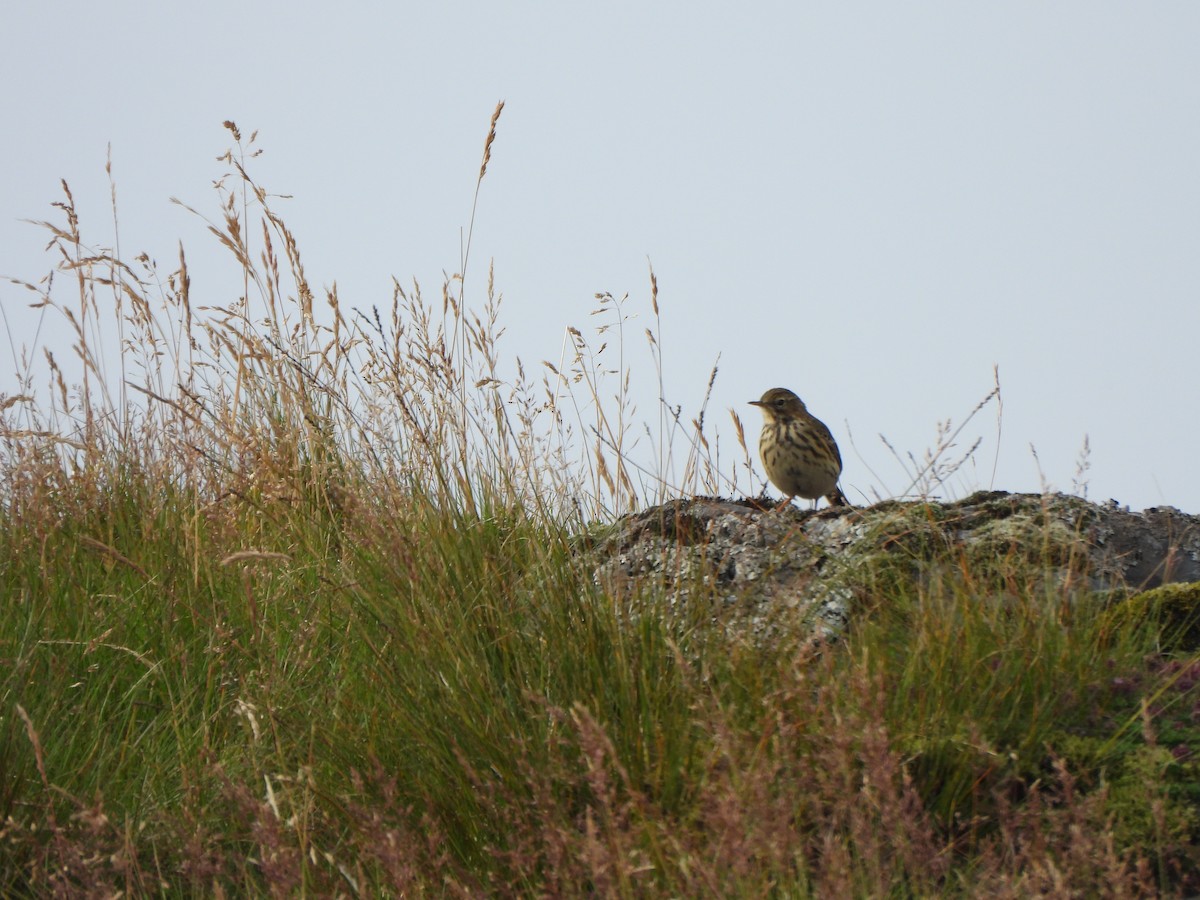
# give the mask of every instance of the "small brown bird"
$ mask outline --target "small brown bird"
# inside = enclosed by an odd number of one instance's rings
[[[827,426],[809,413],[803,401],[791,391],[783,388],[772,388],[764,393],[759,401],[749,401],[762,409],[765,419],[760,439],[760,455],[767,475],[771,482],[787,496],[778,508],[788,505],[797,496],[813,501],[826,496],[831,506],[850,505],[837,484],[843,466],[836,442]]]

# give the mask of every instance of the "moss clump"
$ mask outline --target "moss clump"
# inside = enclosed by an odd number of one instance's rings
[[[1108,614],[1114,629],[1121,629],[1141,623],[1153,624],[1159,631],[1162,649],[1175,652],[1189,652],[1200,648],[1200,583],[1170,583],[1133,595],[1111,609]]]

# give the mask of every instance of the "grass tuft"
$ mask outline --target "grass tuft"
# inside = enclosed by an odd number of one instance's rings
[[[469,244],[435,301],[397,282],[387,303],[357,310],[309,284],[297,240],[250,171],[259,149],[233,123],[209,233],[224,250],[238,297],[196,296],[185,251],[169,273],[143,254],[126,260],[86,239],[68,186],[48,230],[55,272],[27,288],[69,346],[18,354],[15,391],[0,402],[0,894],[435,895],[1144,896],[1197,891],[1196,662],[1180,635],[1179,603],[1143,603],[1137,615],[1116,615],[1071,572],[1074,543],[1047,524],[1041,546],[1018,546],[998,532],[993,553],[956,559],[929,537],[936,505],[914,504],[875,565],[847,640],[818,645],[784,620],[768,647],[744,639],[705,608],[702,579],[684,615],[654,579],[608,589],[575,550],[578,535],[629,510],[691,493],[735,493],[751,466],[741,421],[733,419],[742,458],[726,469],[705,416],[717,368],[693,416],[662,397],[662,324],[657,277],[650,271],[659,407],[644,430],[632,408],[626,334],[632,300],[598,295],[595,340],[573,327],[560,359],[532,373],[502,350],[502,304],[490,276],[479,300],[464,295]],[[943,426],[937,452],[910,464],[919,493],[945,483],[961,464],[949,455],[959,431]],[[488,167],[503,102],[492,117],[478,180]]]

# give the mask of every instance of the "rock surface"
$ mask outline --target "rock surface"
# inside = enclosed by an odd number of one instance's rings
[[[1036,495],[981,491],[955,503],[887,501],[868,508],[836,508],[811,513],[792,507],[777,511],[754,502],[703,498],[675,501],[625,517],[591,545],[597,581],[618,593],[634,582],[652,579],[661,584],[673,609],[687,609],[700,597],[740,622],[748,618],[752,631],[762,633],[778,615],[799,616],[811,622],[815,633],[831,637],[846,628],[858,597],[886,594],[890,577],[919,577],[922,567],[953,564],[975,574],[1003,575],[1022,565],[1027,576],[1031,565],[1064,588],[1131,593],[1171,582],[1200,582],[1200,518],[1165,506],[1134,513],[1111,502],[1105,506],[1061,494]]]

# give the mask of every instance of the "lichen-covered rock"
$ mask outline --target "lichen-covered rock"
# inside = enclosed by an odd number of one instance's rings
[[[662,585],[672,609],[691,612],[699,601],[756,637],[768,632],[781,615],[810,624],[815,635],[831,636],[844,630],[860,597],[886,598],[890,585],[917,578],[930,565],[957,565],[977,578],[1003,579],[1014,573],[1042,572],[1058,584],[1098,591],[1140,591],[1166,583],[1200,581],[1200,519],[1167,507],[1137,512],[1059,494],[1038,495],[980,492],[954,503],[888,501],[868,508],[835,508],[813,513],[790,507],[778,511],[755,502],[704,498],[675,501],[623,518],[602,537],[588,542],[597,581],[618,595],[638,581]]]

